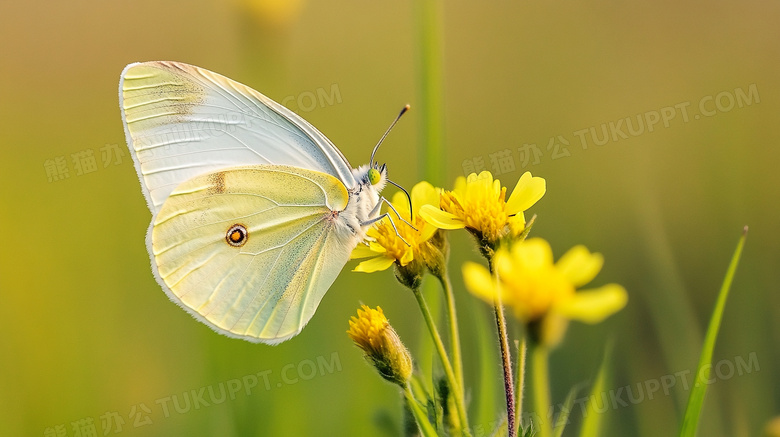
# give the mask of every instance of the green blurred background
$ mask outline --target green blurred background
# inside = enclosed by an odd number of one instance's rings
[[[117,100],[118,75],[127,63],[155,59],[187,62],[227,75],[285,103],[328,135],[355,166],[367,162],[371,148],[403,103],[414,109],[396,128],[378,154],[393,179],[409,188],[424,177],[420,157],[422,124],[417,9],[413,2],[317,1],[235,1],[103,2],[86,0],[69,2],[0,2],[0,226],[5,236],[0,258],[0,436],[88,435],[90,420],[98,433],[123,436],[398,435],[401,402],[396,389],[379,378],[344,332],[359,303],[382,306],[394,327],[424,364],[421,317],[411,294],[396,283],[390,271],[370,275],[351,273],[351,263],[334,284],[308,327],[297,337],[278,346],[255,345],[215,334],[169,301],[152,277],[143,239],[150,219],[125,143]],[[579,242],[605,255],[606,265],[594,284],[621,282],[631,294],[628,307],[599,326],[572,325],[563,344],[551,356],[553,400],[561,403],[570,387],[593,379],[608,339],[614,342],[610,406],[604,414],[608,435],[674,435],[688,394],[681,379],[695,368],[703,332],[742,226],[750,225],[750,234],[725,313],[714,361],[723,361],[717,382],[709,388],[699,436],[754,436],[779,411],[778,342],[780,338],[779,197],[780,117],[780,4],[772,1],[677,3],[669,0],[650,4],[612,2],[448,2],[443,9],[444,152],[438,158],[447,177],[433,182],[447,186],[471,166],[492,170],[511,188],[524,170],[547,179],[548,193],[531,211],[539,216],[532,234],[549,239],[557,256]],[[453,233],[451,265],[460,313],[472,425],[488,428],[497,415],[485,411],[499,404],[499,372],[493,343],[480,339],[480,331],[492,332],[489,308],[463,291],[459,264],[479,258],[465,234]],[[645,119],[677,105],[674,119],[624,139],[620,132],[598,147],[589,132],[587,150],[576,132],[592,127],[600,139],[602,125],[639,115]],[[650,394],[645,388],[677,372],[676,386]],[[519,148],[535,144],[541,153],[524,164]],[[232,397],[214,404],[208,393],[234,388]],[[491,156],[508,149],[510,160],[494,168]],[[479,383],[483,372],[494,372],[494,385]],[[95,169],[75,165],[92,153]],[[202,389],[208,404],[192,402]],[[582,417],[575,409],[570,434]],[[633,387],[634,403],[620,387]]]

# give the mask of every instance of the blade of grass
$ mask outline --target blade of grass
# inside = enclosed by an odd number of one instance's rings
[[[490,435],[490,437],[509,437],[507,434],[507,417],[503,416],[502,420],[501,420]]]
[[[569,391],[559,414],[553,427],[554,437],[560,437],[563,435],[563,431],[568,422],[569,417],[576,395],[579,390],[580,384],[579,384],[572,387]]]
[[[414,417],[421,432],[424,437],[436,437],[437,433],[429,421],[426,413],[420,406],[413,394],[409,383],[404,388],[403,393],[410,411]]]
[[[697,369],[695,382],[691,390],[680,433],[680,437],[695,437],[706,391],[708,375],[711,367],[712,355],[730,288],[741,254],[745,241],[748,229],[746,225],[733,256],[725,277],[713,312],[710,320]]]
[[[605,349],[604,356],[595,381],[591,388],[583,418],[583,422],[580,433],[580,437],[598,437],[602,435],[602,431],[601,427],[602,421],[602,414],[595,410],[593,403],[604,391],[606,382],[608,365],[611,355],[611,341]]]
[[[521,422],[522,415],[524,395],[525,373],[527,350],[526,338],[523,334],[521,342],[515,341],[516,348],[518,351],[517,378],[516,377],[515,410],[515,416],[518,422],[518,429],[522,429],[522,420]]]
[[[443,147],[444,131],[444,113],[443,98],[444,94],[443,79],[444,74],[443,49],[443,2],[439,0],[422,0],[414,2],[415,6],[414,15],[417,31],[417,59],[420,109],[418,113],[422,120],[420,156],[422,164],[424,178],[436,186],[442,186],[444,179],[446,154]]]

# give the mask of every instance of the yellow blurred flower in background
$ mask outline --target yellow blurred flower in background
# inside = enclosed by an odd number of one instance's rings
[[[499,278],[498,284],[487,268],[480,264],[468,261],[463,267],[464,281],[470,293],[492,304],[498,292],[503,303],[512,309],[516,318],[529,325],[538,341],[548,345],[557,345],[565,330],[567,320],[577,320],[588,323],[597,323],[623,308],[627,302],[627,293],[621,285],[610,284],[594,289],[577,292],[577,288],[588,283],[598,274],[603,264],[603,257],[597,253],[591,253],[583,245],[575,246],[555,263],[549,243],[541,238],[535,238],[513,244],[511,249],[501,248],[495,253],[494,264]]]
[[[439,208],[432,206],[423,206],[419,213],[426,221],[441,229],[458,229],[465,228],[474,234],[482,244],[487,244],[494,250],[500,239],[508,235],[515,237],[523,232],[526,223],[524,212],[538,201],[546,192],[546,181],[542,178],[532,176],[530,172],[524,172],[507,200],[507,188],[502,186],[498,179],[494,179],[490,172],[484,171],[479,174],[473,173],[466,178],[462,177],[456,178],[453,191],[444,191],[440,197]]]
[[[243,8],[250,17],[257,21],[259,25],[265,28],[280,29],[291,25],[299,16],[303,7],[304,0],[233,0],[236,5]]]
[[[434,238],[438,229],[420,217],[418,210],[425,205],[436,205],[439,201],[439,191],[427,182],[423,181],[415,185],[411,191],[412,207],[416,210],[413,218],[410,213],[408,199],[402,192],[395,193],[391,202],[396,211],[406,220],[414,226],[416,230],[401,220],[394,218],[395,230],[387,217],[380,221],[366,233],[369,238],[368,245],[360,244],[353,251],[351,255],[352,259],[369,258],[357,265],[354,271],[369,273],[386,269],[395,263],[398,267],[408,267],[414,261],[418,269],[425,267],[434,270],[443,268],[444,256],[440,238]],[[391,211],[391,217],[395,214]]]
[[[762,437],[780,437],[780,415],[770,420],[765,426],[763,432]]]
[[[374,309],[362,304],[362,308],[358,310],[357,315],[352,317],[349,322],[350,327],[347,333],[354,343],[365,352],[366,359],[370,361],[379,372],[382,377],[403,387],[411,377],[413,368],[411,355],[405,347],[385,316],[380,306]]]

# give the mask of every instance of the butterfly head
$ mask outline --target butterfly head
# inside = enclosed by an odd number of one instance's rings
[[[387,169],[386,164],[379,165],[375,163],[371,165],[365,165],[353,170],[353,174],[361,186],[366,187],[370,187],[377,192],[380,192],[384,187],[388,181],[387,176]]]
[[[383,183],[383,181],[387,176],[386,164],[382,164],[381,168],[376,162],[368,171],[366,175],[369,183],[373,186]]]

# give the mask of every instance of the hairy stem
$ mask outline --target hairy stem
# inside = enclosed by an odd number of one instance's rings
[[[511,360],[506,329],[506,321],[500,295],[500,284],[497,277],[497,273],[493,265],[492,261],[489,260],[491,272],[494,275],[497,288],[494,300],[494,309],[500,349],[502,361],[504,385],[507,413],[508,437],[516,437],[517,427],[515,413],[515,403],[513,378]]]

